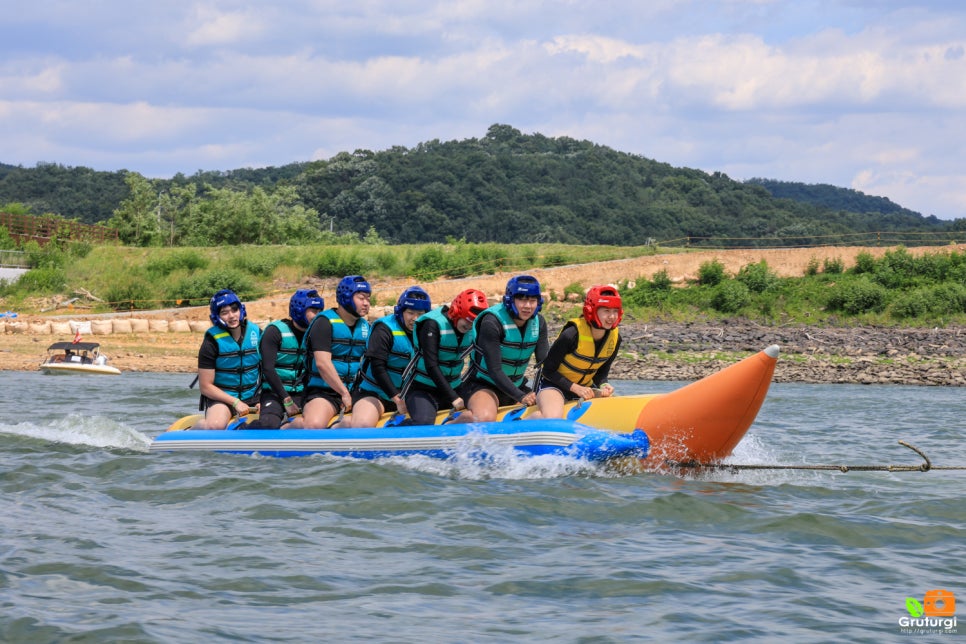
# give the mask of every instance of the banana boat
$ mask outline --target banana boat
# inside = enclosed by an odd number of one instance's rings
[[[644,470],[662,469],[667,462],[712,462],[728,457],[752,425],[769,390],[780,348],[775,344],[715,373],[670,392],[608,397],[567,403],[563,419],[530,419],[537,408],[503,407],[494,423],[453,423],[452,413],[441,411],[436,424],[423,426],[396,424],[399,418],[387,413],[373,429],[309,429],[285,430],[245,429],[245,418],[224,430],[196,430],[191,428],[203,417],[197,414],[181,418],[152,440],[151,451],[212,451],[284,457],[317,454],[370,458],[417,454],[445,458],[470,445],[483,449],[509,446],[523,455],[566,455],[593,461],[618,459]]]

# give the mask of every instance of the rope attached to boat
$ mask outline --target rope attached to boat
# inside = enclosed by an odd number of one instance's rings
[[[730,464],[720,463],[705,463],[694,461],[666,461],[667,465],[672,468],[695,469],[728,470],[732,471],[753,470],[817,470],[838,471],[844,473],[855,471],[919,472],[923,472],[943,470],[966,470],[966,466],[934,466],[925,453],[918,448],[900,439],[899,444],[915,452],[923,459],[923,463],[916,465],[890,465],[886,464],[858,465],[835,465],[827,464],[805,465]]]

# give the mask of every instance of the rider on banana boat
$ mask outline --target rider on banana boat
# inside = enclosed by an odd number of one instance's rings
[[[358,389],[362,396],[355,401],[350,426],[356,428],[374,427],[383,414],[388,411],[395,411],[402,415],[407,413],[403,389],[407,385],[412,373],[408,368],[413,358],[413,330],[416,319],[432,308],[429,294],[419,286],[412,286],[403,291],[399,297],[392,314],[384,316],[373,323],[365,353],[359,370]]]
[[[596,396],[609,397],[615,391],[607,381],[611,366],[618,352],[621,342],[618,326],[623,315],[622,302],[616,286],[604,285],[590,288],[585,298],[582,315],[567,322],[552,345],[544,362],[537,395],[538,410],[528,418],[562,418],[565,401],[592,399]]]
[[[440,306],[419,317],[415,323],[414,341],[416,352],[415,370],[405,400],[411,423],[417,425],[434,425],[439,410],[452,409],[457,412],[465,409],[465,404],[457,389],[462,382],[464,361],[476,338],[473,324],[477,316],[489,306],[486,296],[482,291],[471,288],[463,291],[456,296],[449,305]]]
[[[306,365],[303,416],[284,427],[326,428],[337,414],[351,412],[354,402],[350,389],[354,381],[369,337],[370,325],[365,318],[370,308],[371,286],[361,275],[343,277],[336,289],[337,306],[323,311],[313,319],[303,339],[306,357]]]
[[[289,318],[271,322],[262,333],[260,344],[262,383],[259,418],[249,423],[247,428],[278,429],[287,418],[300,414],[303,401],[304,382],[301,376],[305,370],[306,357],[302,343],[306,331],[314,317],[324,309],[324,300],[316,290],[300,289],[291,296],[289,304]]]
[[[211,326],[206,332],[198,354],[198,380],[201,396],[199,407],[206,417],[197,424],[199,429],[224,429],[235,415],[242,417],[257,409],[260,382],[259,327],[248,321],[244,305],[233,291],[225,289],[214,294],[209,303]]]
[[[460,392],[475,422],[487,422],[495,420],[499,406],[517,403],[529,406],[536,403],[536,393],[525,384],[525,373],[532,356],[539,365],[545,359],[549,346],[546,320],[539,314],[543,301],[539,282],[533,276],[521,275],[509,279],[502,301],[479,314],[474,323],[476,335],[475,346],[471,354],[470,374],[461,387]]]

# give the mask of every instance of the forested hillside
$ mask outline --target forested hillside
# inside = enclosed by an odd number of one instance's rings
[[[701,238],[739,238],[766,245],[777,237],[792,244],[835,243],[836,236],[869,231],[944,231],[954,224],[922,216],[879,198],[832,187],[794,190],[795,184],[758,180],[742,183],[721,174],[683,168],[566,137],[527,136],[509,125],[492,125],[483,138],[444,142],[436,140],[377,152],[362,150],[343,152],[327,160],[276,167],[178,175],[169,180],[152,180],[124,171],[109,173],[43,163],[32,169],[0,165],[0,203],[22,203],[35,214],[51,212],[88,223],[110,220],[127,244],[162,244],[314,241],[325,232],[371,236],[397,243],[442,242],[452,238],[475,242],[548,242],[632,245],[689,238],[698,245]]]
[[[103,172],[84,167],[69,167],[53,163],[40,163],[29,169],[0,163],[0,205],[10,203],[20,203],[28,207],[31,212],[38,215],[50,213],[69,219],[75,219],[83,223],[92,224],[109,219],[114,211],[130,193],[125,181],[126,171]]]
[[[899,220],[907,220],[921,217],[920,213],[904,208],[887,198],[868,195],[858,190],[837,187],[827,184],[808,184],[760,178],[751,178],[746,183],[763,186],[773,197],[813,204],[834,210],[869,213],[878,213],[884,215],[894,216]],[[926,220],[934,224],[939,223],[938,217],[928,216]]]

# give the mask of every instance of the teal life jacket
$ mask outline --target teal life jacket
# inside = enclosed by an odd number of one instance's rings
[[[351,330],[334,308],[323,311],[312,320],[313,325],[322,315],[329,320],[332,330],[331,349],[333,364],[342,382],[348,387],[352,386],[359,368],[359,363],[364,353],[369,334],[370,328],[368,321],[363,318],[359,318]],[[306,356],[306,361],[309,366],[309,376],[308,387],[318,387],[332,389],[330,385],[321,377],[316,364],[314,354]],[[303,345],[307,344],[310,334],[307,330],[303,339]]]
[[[214,385],[240,400],[249,400],[259,391],[260,377],[260,355],[259,351],[260,329],[256,324],[245,321],[242,325],[242,336],[237,343],[228,331],[217,326],[210,327],[206,332],[217,342],[218,354],[215,365]]]
[[[385,324],[392,332],[393,341],[387,360],[387,370],[393,384],[398,391],[402,388],[402,376],[413,355],[413,344],[407,331],[400,326],[395,315],[390,314],[373,323],[373,327],[378,324]],[[378,385],[367,358],[366,366],[362,373],[362,381],[359,387],[363,390],[376,393],[382,397],[388,399],[387,393]]]
[[[540,329],[539,318],[536,314],[528,320],[522,329],[517,326],[510,312],[503,304],[499,303],[480,313],[474,322],[474,328],[478,329],[481,319],[487,315],[494,315],[502,322],[503,330],[500,346],[502,364],[498,366],[517,388],[522,385],[528,364],[538,342]],[[487,382],[496,384],[490,375],[490,368],[477,344],[472,353],[473,364],[477,371],[477,377]]]
[[[455,389],[461,382],[461,376],[464,366],[463,356],[472,345],[476,337],[475,326],[458,340],[456,331],[448,316],[443,312],[443,307],[438,307],[417,318],[414,328],[414,342],[419,358],[416,365],[415,380],[420,383],[432,387],[436,386],[426,368],[425,360],[419,352],[418,335],[419,327],[422,322],[430,319],[436,322],[440,330],[439,339],[438,363],[441,371],[449,384]]]
[[[269,325],[276,327],[282,336],[275,363],[275,370],[281,381],[287,393],[300,393],[305,386],[300,377],[304,369],[305,359],[304,349],[298,341],[294,332],[289,324],[282,320],[275,320]],[[265,380],[262,386],[262,390],[271,390],[271,385]]]

